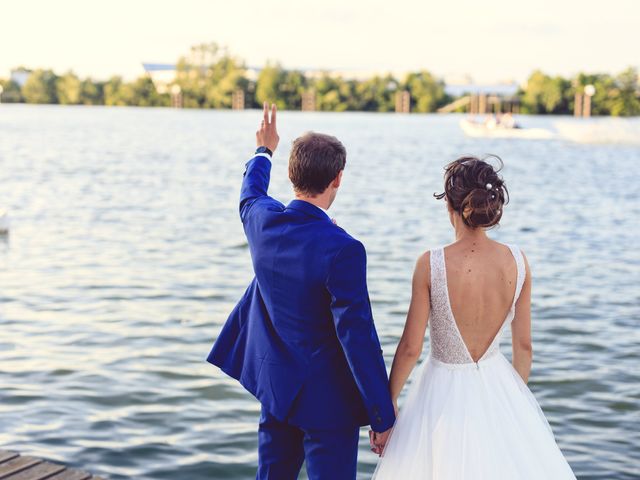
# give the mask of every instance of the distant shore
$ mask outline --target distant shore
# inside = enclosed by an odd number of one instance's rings
[[[164,107],[215,109],[242,109],[259,108],[263,101],[275,102],[280,110],[388,112],[416,113],[447,112],[484,114],[506,112],[522,114],[590,115],[599,116],[640,116],[640,83],[638,69],[631,67],[615,75],[604,73],[580,73],[570,78],[550,76],[536,69],[523,85],[450,85],[426,70],[416,71],[399,78],[389,73],[362,79],[350,78],[337,72],[288,70],[277,64],[268,64],[261,68],[248,68],[244,62],[212,43],[195,46],[174,64],[144,64],[144,74],[129,83],[116,75],[105,81],[80,77],[71,71],[59,74],[50,69],[14,68],[10,78],[0,79],[0,102],[8,103]]]

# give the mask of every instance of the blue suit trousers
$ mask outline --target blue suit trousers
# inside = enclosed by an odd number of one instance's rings
[[[256,480],[296,480],[303,464],[306,460],[306,469],[309,480],[355,480],[356,476],[359,427],[326,430],[301,428],[278,420],[263,408],[259,426],[259,464]]]

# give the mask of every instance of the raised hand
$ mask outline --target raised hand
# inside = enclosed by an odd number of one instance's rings
[[[273,152],[275,152],[279,142],[279,138],[276,126],[276,116],[277,110],[275,104],[272,104],[270,110],[267,102],[265,100],[263,107],[263,119],[259,129],[256,133],[257,147],[264,146]]]

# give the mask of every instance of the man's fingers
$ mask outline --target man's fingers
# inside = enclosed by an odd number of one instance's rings
[[[271,107],[271,123],[275,129],[276,123],[276,114],[277,110],[275,102]]]
[[[269,123],[269,117],[268,119],[269,114],[268,103],[265,101],[263,105],[263,125],[265,125]]]

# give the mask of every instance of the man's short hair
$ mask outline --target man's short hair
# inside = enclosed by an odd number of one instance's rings
[[[346,161],[346,150],[342,143],[334,136],[312,132],[307,132],[293,142],[289,160],[289,177],[297,193],[313,196],[323,193],[331,183],[345,167]]]

